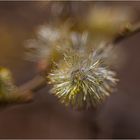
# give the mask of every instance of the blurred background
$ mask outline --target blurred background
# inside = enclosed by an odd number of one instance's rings
[[[82,110],[79,111],[68,108],[58,102],[56,97],[49,94],[49,86],[41,90],[35,94],[35,99],[32,103],[4,108],[0,109],[0,138],[140,138],[140,72],[140,32],[129,39],[122,42],[119,47],[122,47],[126,57],[126,61],[122,67],[118,71],[118,76],[120,80],[118,87],[118,91],[110,96],[101,106],[96,109]],[[25,47],[24,45],[25,41],[35,36],[36,28],[41,25],[55,22],[61,19],[66,19],[67,17],[71,17],[76,21],[80,20],[85,13],[93,6],[97,4],[109,7],[121,7],[126,6],[133,9],[136,14],[136,20],[140,22],[140,2],[74,2],[53,2],[49,1],[27,2],[22,2],[0,2],[0,65],[9,68],[12,72],[18,86],[33,78],[37,71],[35,67],[35,63],[25,60]]]

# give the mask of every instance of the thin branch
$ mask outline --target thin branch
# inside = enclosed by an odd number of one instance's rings
[[[33,79],[22,85],[13,93],[9,94],[6,98],[0,98],[0,109],[4,107],[6,107],[10,105],[11,107],[11,105],[20,104],[28,103],[32,101],[33,101],[34,92],[35,92],[46,86],[46,80],[43,76],[39,75],[36,75]]]
[[[123,30],[120,34],[118,34],[112,42],[113,44],[117,44],[123,41],[123,40],[127,39],[132,36],[138,33],[139,31],[140,33],[140,23],[137,24],[132,26],[133,27],[128,27]]]
[[[36,75],[33,79],[24,84],[19,87],[19,93],[16,93],[20,95],[19,96],[20,101],[17,103],[19,103],[22,102],[20,103],[29,102],[33,100],[33,93],[36,92],[46,86],[46,78],[43,78],[46,76]]]
[[[32,100],[33,98],[33,92],[35,92],[41,89],[46,86],[46,79],[44,78],[45,76],[38,75],[36,76],[31,80],[24,84],[19,87],[19,93],[16,93],[18,99],[16,102],[14,99],[13,102],[14,104],[14,100],[16,104],[17,103],[26,103]],[[127,28],[124,30],[119,34],[118,34],[112,42],[112,44],[117,44],[130,37],[134,35],[139,32],[140,32],[140,24],[138,24],[132,27],[128,28]]]
[[[38,77],[38,75],[30,81],[21,86],[20,88],[26,91],[30,91],[34,92],[39,90],[45,86],[46,86],[46,79],[39,75]],[[130,37],[134,35],[139,32],[140,32],[140,23],[132,27],[128,28],[126,28],[126,29],[116,36],[112,43],[115,44],[117,44]]]
[[[22,90],[26,90],[30,91],[35,92],[42,88],[42,87],[46,86],[46,78],[42,77],[44,76],[38,75],[36,76],[31,80],[26,83],[19,88]]]

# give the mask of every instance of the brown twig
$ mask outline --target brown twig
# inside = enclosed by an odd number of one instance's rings
[[[46,86],[46,80],[43,76],[39,75],[36,76],[30,81],[26,83],[19,88],[22,90],[26,90],[30,91],[35,92],[42,88],[42,87]]]
[[[36,76],[31,80],[24,84],[19,87],[19,93],[15,93],[17,94],[17,99],[20,99],[15,101],[17,102],[15,103],[25,103],[31,101],[33,98],[33,92],[35,92],[46,86],[46,79],[44,77],[46,76],[38,75]],[[119,33],[111,43],[113,44],[117,44],[130,37],[139,32],[140,32],[140,24],[138,24],[132,27],[125,28],[120,34]],[[14,100],[13,101],[14,103]]]
[[[129,27],[129,26],[124,29],[121,33],[116,36],[112,42],[112,44],[117,44],[121,42],[126,39],[127,39],[132,36],[138,33],[139,31],[140,33],[140,23],[139,23],[135,25]]]

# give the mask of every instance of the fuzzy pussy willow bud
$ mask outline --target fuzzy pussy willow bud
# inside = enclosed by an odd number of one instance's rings
[[[49,75],[48,77],[50,81],[50,82],[53,86],[51,92],[59,98],[61,102],[65,104],[66,105],[70,105],[77,108],[96,106],[96,105],[101,103],[106,97],[110,95],[110,94],[114,89],[118,80],[116,78],[116,73],[108,68],[108,67],[104,62],[106,50],[102,48],[102,52],[98,53],[100,51],[96,50],[87,57],[81,56],[80,54],[72,52],[65,53],[64,60],[60,61],[60,62],[52,71]]]

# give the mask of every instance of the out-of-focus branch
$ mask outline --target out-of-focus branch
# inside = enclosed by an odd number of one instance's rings
[[[12,100],[12,104],[13,103],[26,103],[30,101],[32,101],[33,97],[33,93],[41,89],[46,86],[46,80],[45,76],[41,75],[36,75],[33,79],[24,84],[20,86],[18,92],[13,94],[12,96],[11,94],[11,98],[10,96],[9,99],[10,97],[11,99],[13,95],[15,96],[18,97],[14,100]],[[130,37],[134,35],[139,32],[140,32],[140,24],[137,24],[137,25],[130,27],[129,27],[125,29],[119,34],[115,37],[115,39],[110,43],[117,44]],[[3,101],[2,104],[5,104],[6,102]],[[7,103],[11,103],[11,102],[9,102]],[[48,68],[49,70],[49,67]]]
[[[46,86],[46,80],[45,76],[37,75],[33,78],[33,79],[24,84],[19,87],[19,100],[20,98],[19,103],[21,102],[23,103],[25,102],[29,102],[33,100],[33,93],[36,92]]]
[[[46,87],[46,80],[43,76],[39,75],[36,76],[31,80],[20,87],[21,90],[25,90],[26,92],[26,90],[30,91],[35,92],[44,87],[45,85]]]
[[[46,79],[42,76],[38,75],[36,76],[30,81],[21,86],[20,89],[23,91],[28,91],[35,92],[39,90],[45,86],[46,86]],[[113,44],[117,44],[126,39],[134,35],[139,32],[140,32],[140,24],[137,24],[137,25],[130,27],[129,27],[125,29],[119,34],[118,34],[112,42]]]
[[[135,25],[128,27],[130,26],[127,27],[121,32],[116,36],[112,42],[113,44],[117,44],[121,42],[126,39],[127,39],[132,36],[139,32],[140,32],[140,23],[139,23]]]
[[[0,98],[0,107],[1,107],[14,104],[21,104],[28,103],[32,101],[33,101],[34,92],[35,92],[44,87],[45,87],[46,83],[46,79],[42,76],[38,75],[36,75],[33,79],[24,84],[17,88],[17,90],[13,93],[8,94],[8,96]]]

